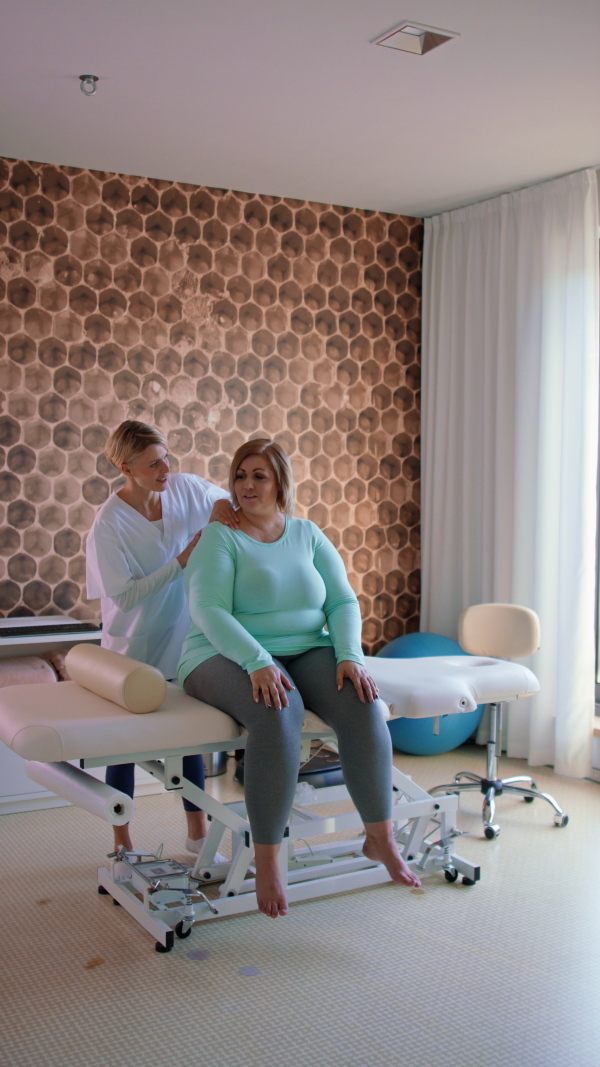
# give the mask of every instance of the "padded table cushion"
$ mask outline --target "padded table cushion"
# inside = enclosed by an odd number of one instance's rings
[[[167,684],[167,694],[161,706],[151,715],[136,715],[71,681],[48,687],[41,701],[39,687],[31,685],[15,686],[0,690],[0,739],[23,758],[43,762],[55,762],[73,759],[105,757],[131,753],[171,751],[197,744],[236,740],[241,732],[238,724],[227,715],[187,695],[177,685]]]
[[[151,715],[136,715],[72,682],[64,682],[42,689],[36,685],[18,685],[0,689],[0,740],[25,759],[47,762],[86,758],[91,759],[139,753],[168,753],[223,742],[224,749],[232,747],[245,731],[226,714],[185,694],[178,686],[167,684],[167,695],[160,707]],[[378,684],[381,696],[395,716],[426,717],[474,710],[477,705],[494,700],[510,700],[537,692],[540,686],[532,672],[519,664],[480,657],[457,656],[413,659],[366,658],[367,668]],[[303,732],[326,738],[332,731],[315,715],[307,710]]]
[[[132,714],[111,701],[99,696],[71,681],[48,687],[41,701],[39,687],[35,685],[19,685],[0,689],[0,739],[17,754],[28,760],[51,762],[83,758],[92,759],[137,753],[165,753],[224,742],[224,749],[237,747],[235,743],[246,731],[228,715],[188,695],[176,685],[168,683],[166,698],[157,710],[146,716]],[[304,732],[320,737],[331,734],[331,729],[308,710],[305,715]]]
[[[439,656],[431,657],[394,659],[381,657],[366,657],[367,669],[378,685],[380,696],[388,705],[393,716],[419,718],[474,711],[478,705],[496,701],[507,701],[531,695],[539,691],[539,683],[532,671],[520,664],[509,661],[475,656]]]

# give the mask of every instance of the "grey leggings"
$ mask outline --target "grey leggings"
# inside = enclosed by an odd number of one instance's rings
[[[183,687],[188,694],[225,712],[249,730],[244,767],[246,805],[254,842],[258,844],[277,844],[281,842],[294,797],[300,762],[300,738],[306,706],[335,730],[338,739],[340,758],[347,787],[363,822],[379,822],[390,818],[392,790],[392,749],[389,730],[377,704],[361,703],[351,682],[346,678],[342,690],[337,691],[335,654],[331,647],[319,647],[296,656],[287,656],[274,660],[296,687],[287,693],[289,708],[266,708],[262,698],[255,704],[249,675],[234,662],[220,655],[203,662],[188,675]]]

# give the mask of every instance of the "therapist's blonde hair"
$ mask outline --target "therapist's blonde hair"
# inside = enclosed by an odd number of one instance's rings
[[[255,455],[266,456],[273,470],[278,490],[277,504],[281,511],[290,516],[294,514],[294,493],[293,474],[289,458],[280,445],[269,439],[258,438],[249,441],[238,448],[232,460],[229,477],[229,488],[232,500],[235,501],[235,481],[237,471],[240,465],[248,456]]]
[[[120,471],[123,464],[129,464],[134,461],[151,445],[157,444],[167,448],[166,440],[160,431],[148,424],[133,420],[127,420],[119,425],[110,436],[104,450],[105,457]]]

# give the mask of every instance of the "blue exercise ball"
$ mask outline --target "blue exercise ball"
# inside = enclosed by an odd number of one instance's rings
[[[411,755],[431,755],[447,752],[464,743],[478,727],[485,705],[480,705],[472,712],[450,714],[439,718],[439,735],[433,732],[434,718],[398,718],[388,723],[394,748]],[[445,636],[424,632],[408,634],[395,639],[377,653],[380,658],[421,658],[426,657],[467,655],[456,641]]]

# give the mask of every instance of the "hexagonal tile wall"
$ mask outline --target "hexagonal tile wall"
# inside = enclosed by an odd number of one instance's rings
[[[85,538],[96,510],[119,484],[119,477],[101,453],[109,433],[125,417],[155,423],[166,434],[174,470],[194,472],[224,485],[232,451],[249,436],[272,436],[291,454],[297,486],[297,513],[316,522],[339,549],[362,608],[364,649],[372,654],[396,636],[419,628],[419,381],[421,220],[298,200],[0,158],[0,612],[5,615],[67,613],[82,619],[99,617],[99,605],[85,597]]]

